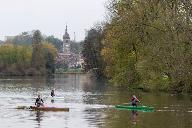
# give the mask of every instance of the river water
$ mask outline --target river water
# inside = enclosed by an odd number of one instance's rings
[[[53,77],[18,77],[0,78],[0,128],[78,128],[149,128],[192,128],[192,95],[178,95],[163,93],[146,93],[133,90],[120,89],[115,87],[108,86],[103,82],[95,80],[84,74],[75,75],[56,75]],[[63,107],[68,107],[70,108],[69,112],[47,112],[24,110],[20,110],[14,109],[18,106],[27,106],[34,105],[35,98],[39,92],[42,96],[46,106]],[[124,110],[118,110],[114,108],[115,105],[129,102],[130,98],[133,93],[137,95],[143,105],[151,106],[155,107],[155,112],[135,112]],[[53,103],[49,97],[51,89],[55,89],[56,98]]]

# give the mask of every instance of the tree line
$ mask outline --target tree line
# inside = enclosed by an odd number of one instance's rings
[[[192,20],[192,2],[189,0],[116,0],[110,0],[107,5],[108,12],[107,13],[108,20],[101,25],[93,28],[89,31],[83,43],[83,55],[85,59],[85,69],[90,70],[98,69],[94,72],[97,77],[103,76],[107,78],[113,85],[130,87],[131,88],[138,88],[146,90],[156,90],[180,92],[192,92]]]
[[[33,34],[32,39],[32,45],[29,45],[15,44],[7,42],[0,46],[0,68],[1,72],[0,75],[41,75],[50,74],[54,73],[55,69],[55,60],[57,52],[57,50],[52,44],[42,40],[42,36],[40,31],[36,30]]]
[[[10,43],[16,45],[32,45],[33,39],[33,34],[35,30],[27,32],[22,32],[22,33],[17,35],[13,37],[8,37],[5,42],[6,43]],[[52,44],[57,50],[57,51],[61,52],[62,50],[63,41],[61,39],[57,38],[52,35],[50,36],[42,35],[42,41],[44,42],[48,42]],[[71,52],[78,54],[80,53],[82,48],[81,43],[82,42],[76,42],[73,41],[69,44],[71,45],[70,48]]]

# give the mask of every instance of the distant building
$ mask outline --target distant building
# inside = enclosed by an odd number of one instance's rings
[[[61,63],[65,64],[70,68],[81,67],[82,61],[81,56],[80,54],[76,54],[71,51],[70,48],[71,50],[71,45],[72,43],[76,43],[77,42],[73,42],[75,41],[75,37],[74,37],[74,41],[73,41],[70,40],[70,36],[68,32],[68,27],[66,24],[65,33],[63,36],[63,44],[61,49],[62,49],[58,54],[57,59],[57,63],[61,64]],[[75,34],[73,35],[75,36]]]
[[[62,52],[65,54],[70,54],[70,43],[71,43],[69,34],[68,33],[68,29],[66,24],[65,34],[63,36],[63,45]]]

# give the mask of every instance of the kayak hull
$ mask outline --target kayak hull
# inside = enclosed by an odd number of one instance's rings
[[[35,111],[69,111],[69,108],[64,108],[50,107],[43,107],[29,106],[31,107],[24,106],[20,106],[16,108],[19,109],[27,109]]]
[[[116,105],[115,108],[120,109],[132,110],[145,111],[154,111],[154,107],[142,106],[134,106],[120,105]]]

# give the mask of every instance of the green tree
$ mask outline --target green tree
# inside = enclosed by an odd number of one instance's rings
[[[70,51],[76,54],[77,54],[81,53],[82,49],[82,42],[72,42],[70,45]]]
[[[63,41],[59,39],[54,37],[55,36],[49,36],[45,38],[46,41],[54,45],[55,47],[55,49],[56,47],[58,51],[59,51],[63,50],[61,49],[62,47]]]
[[[46,42],[44,43],[43,44],[43,48],[44,54],[45,64],[46,72],[49,74],[55,73],[55,62],[56,64],[55,60],[56,62],[57,49],[51,44]]]
[[[4,42],[6,43],[10,43],[16,45],[31,45],[32,43],[32,34],[31,36],[30,32],[22,32],[22,33],[13,37],[9,38],[6,38],[8,39]]]
[[[190,10],[192,9],[192,4],[190,0],[167,1],[151,0],[123,0],[119,1],[115,0],[111,0],[108,7],[110,20],[108,22],[105,26],[105,30],[104,47],[102,51],[102,54],[106,63],[105,74],[115,83],[128,86],[135,85],[132,83],[138,83],[137,80],[145,88],[156,88],[162,90],[173,90],[179,92],[192,90],[191,61],[191,36],[190,32],[192,28],[191,19],[192,14]]]
[[[83,48],[82,53],[84,58],[85,64],[84,68],[85,68],[86,71],[88,71],[92,70],[94,74],[95,74],[97,78],[101,78],[103,77],[103,73],[104,65],[101,55],[102,43],[103,36],[103,32],[102,29],[99,29],[96,28],[89,30],[87,35],[83,43]]]
[[[40,73],[45,73],[45,62],[43,53],[42,40],[41,32],[38,30],[36,30],[33,35],[33,41],[32,46],[33,50],[32,55],[32,67],[36,69],[36,70],[42,72]]]
[[[0,46],[0,68],[1,72],[0,75],[27,75],[27,70],[31,67],[31,63],[32,49],[30,47],[26,46],[16,45],[9,44],[5,44]]]

